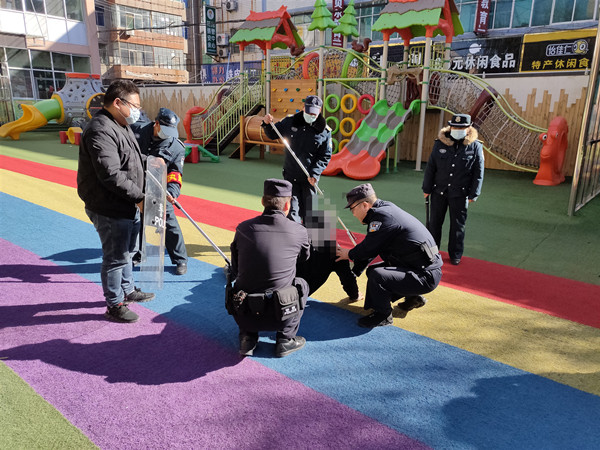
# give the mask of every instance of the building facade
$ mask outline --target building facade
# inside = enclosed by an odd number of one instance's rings
[[[3,108],[0,114],[0,121],[5,122],[20,114],[17,103],[32,102],[50,98],[54,92],[62,88],[66,79],[66,74],[71,72],[100,73],[100,62],[95,21],[92,13],[94,5],[93,0],[0,0],[0,55],[2,88],[0,92]]]
[[[188,74],[186,67],[187,42],[186,37],[186,8],[183,2],[178,0],[153,0],[149,1],[117,0],[97,1],[95,7],[102,77],[103,83],[107,84],[116,79],[129,79],[136,82],[151,83],[188,83]]]

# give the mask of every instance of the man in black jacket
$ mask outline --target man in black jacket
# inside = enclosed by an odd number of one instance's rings
[[[290,146],[308,173],[308,178],[293,156],[286,151],[284,160],[283,175],[284,179],[292,183],[292,201],[289,217],[300,224],[304,222],[306,215],[306,210],[311,204],[311,199],[317,192],[315,187],[323,170],[327,167],[331,158],[332,150],[331,131],[321,113],[323,102],[318,96],[309,96],[305,98],[304,110],[292,116],[288,116],[275,124],[282,136],[287,139]],[[278,134],[272,129],[273,115],[266,114],[263,120],[262,127],[268,137],[272,139],[278,139]]]
[[[107,305],[106,318],[115,322],[132,323],[140,318],[125,305],[134,302],[145,302],[154,298],[154,294],[142,292],[134,286],[132,256],[136,249],[140,225],[140,211],[143,207],[144,193],[144,158],[129,125],[138,120],[141,108],[139,90],[133,82],[119,80],[112,83],[105,93],[104,106],[92,119],[83,132],[79,150],[79,161],[77,178],[78,194],[85,204],[86,213],[96,228],[102,245],[101,281]]]
[[[185,154],[185,148],[183,144],[178,138],[178,131],[177,126],[180,120],[178,116],[172,111],[164,107],[159,110],[154,122],[138,121],[131,127],[144,155],[159,157],[165,161],[167,168],[167,190],[166,197],[168,201],[166,208],[166,216],[165,245],[172,264],[176,265],[176,275],[184,275],[187,271],[187,253],[183,236],[174,210],[173,203],[180,195]]]
[[[448,126],[441,129],[436,140],[425,170],[422,188],[425,198],[431,197],[431,214],[429,227],[438,247],[440,247],[443,221],[448,210],[450,218],[450,227],[448,249],[451,264],[456,265],[460,263],[464,249],[464,241],[468,207],[470,203],[476,201],[480,194],[484,175],[484,161],[483,148],[481,142],[477,140],[478,132],[471,124],[471,117],[467,114],[457,114],[448,122]]]
[[[433,237],[420,221],[391,202],[378,199],[371,185],[367,183],[356,187],[348,193],[346,206],[360,222],[368,226],[364,240],[351,249],[338,247],[337,254],[339,260],[349,259],[358,262],[371,261],[379,255],[384,262],[371,265],[367,270],[368,280],[364,308],[374,310],[370,315],[360,318],[358,322],[359,326],[370,328],[380,326],[391,325],[393,320],[391,303],[404,297],[405,301],[398,306],[398,314],[402,319],[411,310],[425,305],[426,301],[423,295],[435,289],[441,280],[443,263]]]

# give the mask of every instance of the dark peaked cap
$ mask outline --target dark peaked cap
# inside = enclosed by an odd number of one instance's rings
[[[349,208],[355,203],[361,200],[363,200],[370,196],[375,195],[375,192],[370,183],[366,183],[358,186],[354,188],[346,194],[347,204],[344,208]]]
[[[263,196],[282,197],[292,197],[292,185],[289,181],[271,178],[264,181],[264,189]]]

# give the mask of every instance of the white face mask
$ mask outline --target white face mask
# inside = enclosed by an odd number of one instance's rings
[[[455,129],[450,131],[451,136],[456,140],[463,140],[467,135],[467,129]]]
[[[130,110],[130,113],[128,117],[124,117],[128,125],[131,125],[138,121],[141,115],[141,113],[139,109],[129,106]]]
[[[309,114],[304,111],[303,114],[304,119],[308,124],[312,124],[317,118],[319,116],[311,115]]]
[[[162,129],[160,129],[157,133],[157,137],[162,140],[164,140],[168,138],[169,136],[164,133]]]

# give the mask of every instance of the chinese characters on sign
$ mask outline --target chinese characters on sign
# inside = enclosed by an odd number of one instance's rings
[[[583,71],[590,68],[595,42],[595,30],[583,30],[577,31],[531,35],[524,36],[523,53],[521,64],[521,72],[569,71]],[[556,37],[565,38],[560,40]]]
[[[343,15],[343,12],[345,7],[344,0],[333,0],[333,7],[332,20],[338,25],[340,20]],[[340,33],[332,33],[332,46],[337,47],[343,47],[343,35]]]
[[[205,6],[206,33],[206,54],[217,56],[216,23],[216,8],[208,6]]]
[[[478,0],[476,12],[475,17],[474,32],[477,34],[483,34],[487,33],[488,29],[489,16],[490,8],[490,0]]]

